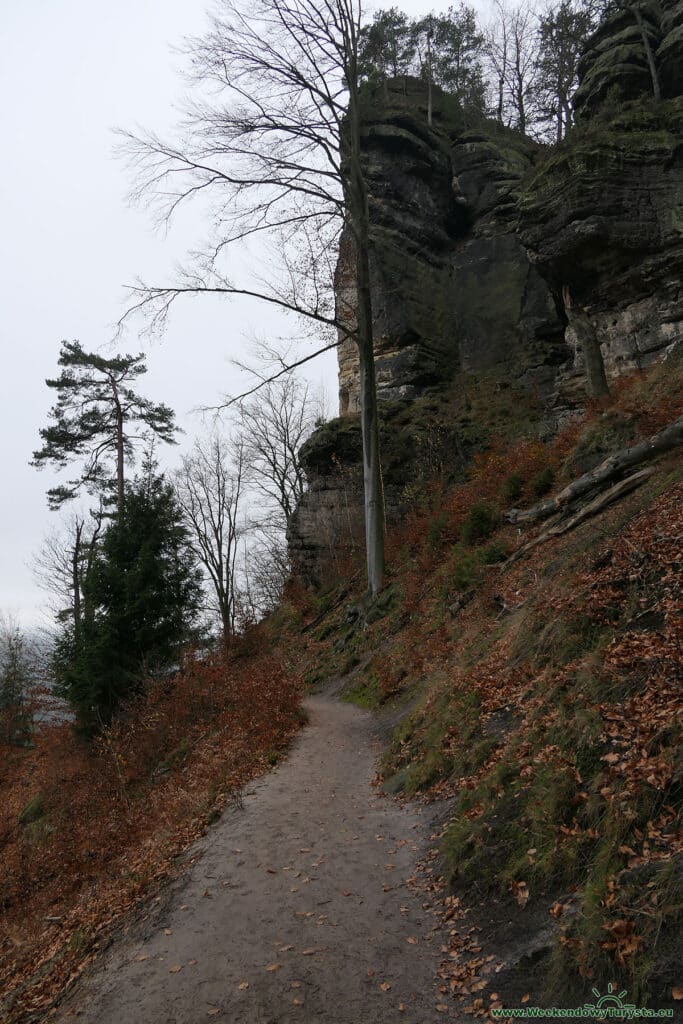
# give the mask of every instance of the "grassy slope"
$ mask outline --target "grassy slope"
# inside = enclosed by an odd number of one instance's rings
[[[445,825],[439,852],[448,888],[444,914],[453,924],[443,985],[473,1013],[485,1014],[490,1005],[512,1005],[532,987],[532,1004],[577,1005],[611,981],[628,990],[630,1001],[672,1005],[672,990],[681,984],[679,967],[682,896],[680,814],[681,610],[681,538],[683,534],[683,476],[679,453],[662,458],[647,485],[572,532],[541,546],[508,566],[501,560],[522,541],[514,528],[499,524],[502,509],[532,503],[546,488],[558,486],[630,439],[651,435],[682,413],[681,356],[645,375],[622,383],[608,409],[595,409],[551,444],[495,442],[477,459],[467,484],[433,489],[389,540],[390,587],[372,607],[344,588],[327,591],[306,608],[310,685],[342,675],[347,698],[374,709],[389,704],[406,711],[385,755],[381,773],[388,790],[444,802]],[[464,941],[453,907],[469,905],[489,946]],[[277,627],[287,623],[283,607]]]

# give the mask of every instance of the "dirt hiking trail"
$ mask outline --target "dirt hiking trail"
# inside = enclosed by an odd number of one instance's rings
[[[336,1024],[426,1024],[448,1017],[435,1009],[439,999],[435,978],[440,953],[434,917],[423,906],[424,898],[406,885],[430,839],[429,809],[402,806],[370,788],[378,749],[374,716],[328,696],[316,696],[306,701],[311,721],[279,768],[248,787],[242,809],[229,810],[190,854],[199,856],[159,905],[115,942],[60,1007],[57,1021],[99,1024],[197,1024],[214,1020],[240,1024],[304,1024],[319,1020]]]

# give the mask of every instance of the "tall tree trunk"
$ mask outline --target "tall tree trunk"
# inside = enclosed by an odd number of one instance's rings
[[[570,325],[575,333],[583,354],[586,368],[587,386],[590,397],[604,397],[608,395],[609,391],[600,344],[594,326],[584,311],[572,305],[569,290],[565,286],[563,293],[566,314]]]
[[[117,507],[119,514],[122,512],[124,499],[124,433],[123,414],[118,397],[118,393],[116,393],[116,441],[117,463]]]
[[[374,596],[382,589],[384,577],[384,506],[380,459],[378,414],[372,328],[372,313],[368,249],[361,243],[357,248],[358,316],[358,341],[360,368],[360,390],[365,510],[366,549],[369,594]]]
[[[90,586],[92,569],[97,548],[97,543],[102,526],[102,509],[100,508],[95,528],[87,545],[87,556],[85,560],[85,567],[81,574],[80,584],[83,592],[82,617],[83,624],[87,626],[92,624],[94,616],[94,609],[90,591]]]
[[[78,519],[75,529],[75,538],[72,553],[71,565],[73,598],[74,639],[78,642],[80,636],[82,616],[81,607],[81,541],[84,522]]]
[[[522,76],[518,73],[517,79],[518,97],[518,127],[521,134],[525,134],[526,130],[526,115],[524,95],[524,85]]]
[[[369,212],[367,192],[361,157],[360,136],[361,120],[358,89],[350,88],[348,118],[350,159],[349,180],[346,189],[346,206],[355,243],[356,287],[357,295],[357,331],[356,338],[359,354],[361,421],[363,460],[366,554],[369,594],[374,597],[382,588],[384,580],[384,500],[381,475],[378,412],[375,371],[369,255],[370,245]]]
[[[658,101],[661,100],[661,89],[657,70],[653,52],[647,32],[647,28],[641,12],[637,6],[631,8],[639,28],[649,67],[652,83],[654,99]]]
[[[427,33],[428,76],[428,105],[427,114],[428,124],[431,128],[433,120],[433,75],[432,60],[431,37],[431,26]]]

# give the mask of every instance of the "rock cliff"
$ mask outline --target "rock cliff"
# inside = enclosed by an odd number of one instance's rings
[[[649,44],[663,98],[674,98],[683,91],[683,2],[679,0],[639,3],[637,10],[630,6],[619,11],[603,22],[590,41],[579,65],[580,84],[573,98],[573,106],[579,118],[585,121],[596,115],[607,104],[618,105],[652,93],[654,89],[645,41]]]
[[[428,127],[423,83],[413,79],[395,80],[384,94],[369,95],[363,140],[369,189],[373,247],[371,258],[378,387],[383,404],[386,497],[389,517],[402,514],[414,483],[435,468],[452,475],[462,472],[473,449],[485,442],[488,431],[514,429],[497,416],[506,403],[525,408],[538,433],[548,432],[585,398],[583,356],[567,322],[562,291],[566,289],[595,327],[609,376],[649,364],[683,336],[683,1],[665,0],[644,8],[640,26],[628,11],[611,16],[594,36],[583,59],[576,103],[578,126],[559,147],[545,148],[492,122],[468,127],[450,96],[436,94],[433,125]],[[353,343],[346,341],[339,348],[340,417],[313,437],[302,453],[311,488],[290,525],[289,542],[295,567],[305,577],[319,583],[331,561],[362,542],[362,517],[357,360]],[[348,239],[342,239],[336,282],[338,309],[355,308]],[[647,34],[664,98],[656,102],[642,32]],[[479,389],[479,406],[466,398],[473,386]]]
[[[475,129],[465,127],[448,96],[436,94],[433,129],[427,126],[423,83],[407,78],[390,83],[388,98],[368,102],[364,141],[373,235],[371,263],[378,386],[382,399],[414,399],[453,379],[458,372],[506,366],[511,375],[547,389],[554,378],[554,367],[566,358],[563,326],[550,291],[529,259],[516,233],[518,191],[539,149],[527,139],[492,123]],[[340,345],[340,413],[355,412],[358,406],[357,358],[352,341]],[[349,264],[348,242],[343,240],[336,284],[339,302],[351,311],[355,306]]]
[[[639,27],[630,8],[607,19],[592,38],[580,65],[580,85],[573,101],[580,121],[571,136],[539,163],[524,184],[518,204],[519,236],[541,274],[557,296],[566,285],[575,301],[588,313],[597,332],[608,372],[612,375],[645,366],[683,336],[683,138],[683,1],[644,5]],[[657,101],[642,35],[647,35],[663,99]],[[566,339],[575,348],[575,382],[581,387],[581,356],[569,331]]]

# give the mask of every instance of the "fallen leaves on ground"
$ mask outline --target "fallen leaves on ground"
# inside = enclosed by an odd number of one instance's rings
[[[0,813],[0,854],[3,865],[3,906],[0,917],[0,989],[7,995],[15,993],[12,1013],[17,1022],[30,1015],[36,1020],[84,963],[98,956],[103,940],[126,912],[151,900],[160,885],[183,869],[176,856],[205,833],[207,817],[230,802],[231,793],[268,768],[267,756],[275,749],[282,750],[300,727],[301,680],[287,672],[279,659],[267,653],[254,655],[236,650],[228,665],[219,658],[189,661],[170,688],[164,680],[153,684],[103,736],[103,741],[89,744],[75,737],[68,726],[45,726],[36,734],[34,749],[3,748],[0,752],[0,781],[3,797]],[[28,800],[39,794],[45,812],[37,831],[23,827],[18,819]],[[61,917],[58,929],[45,918]]]

